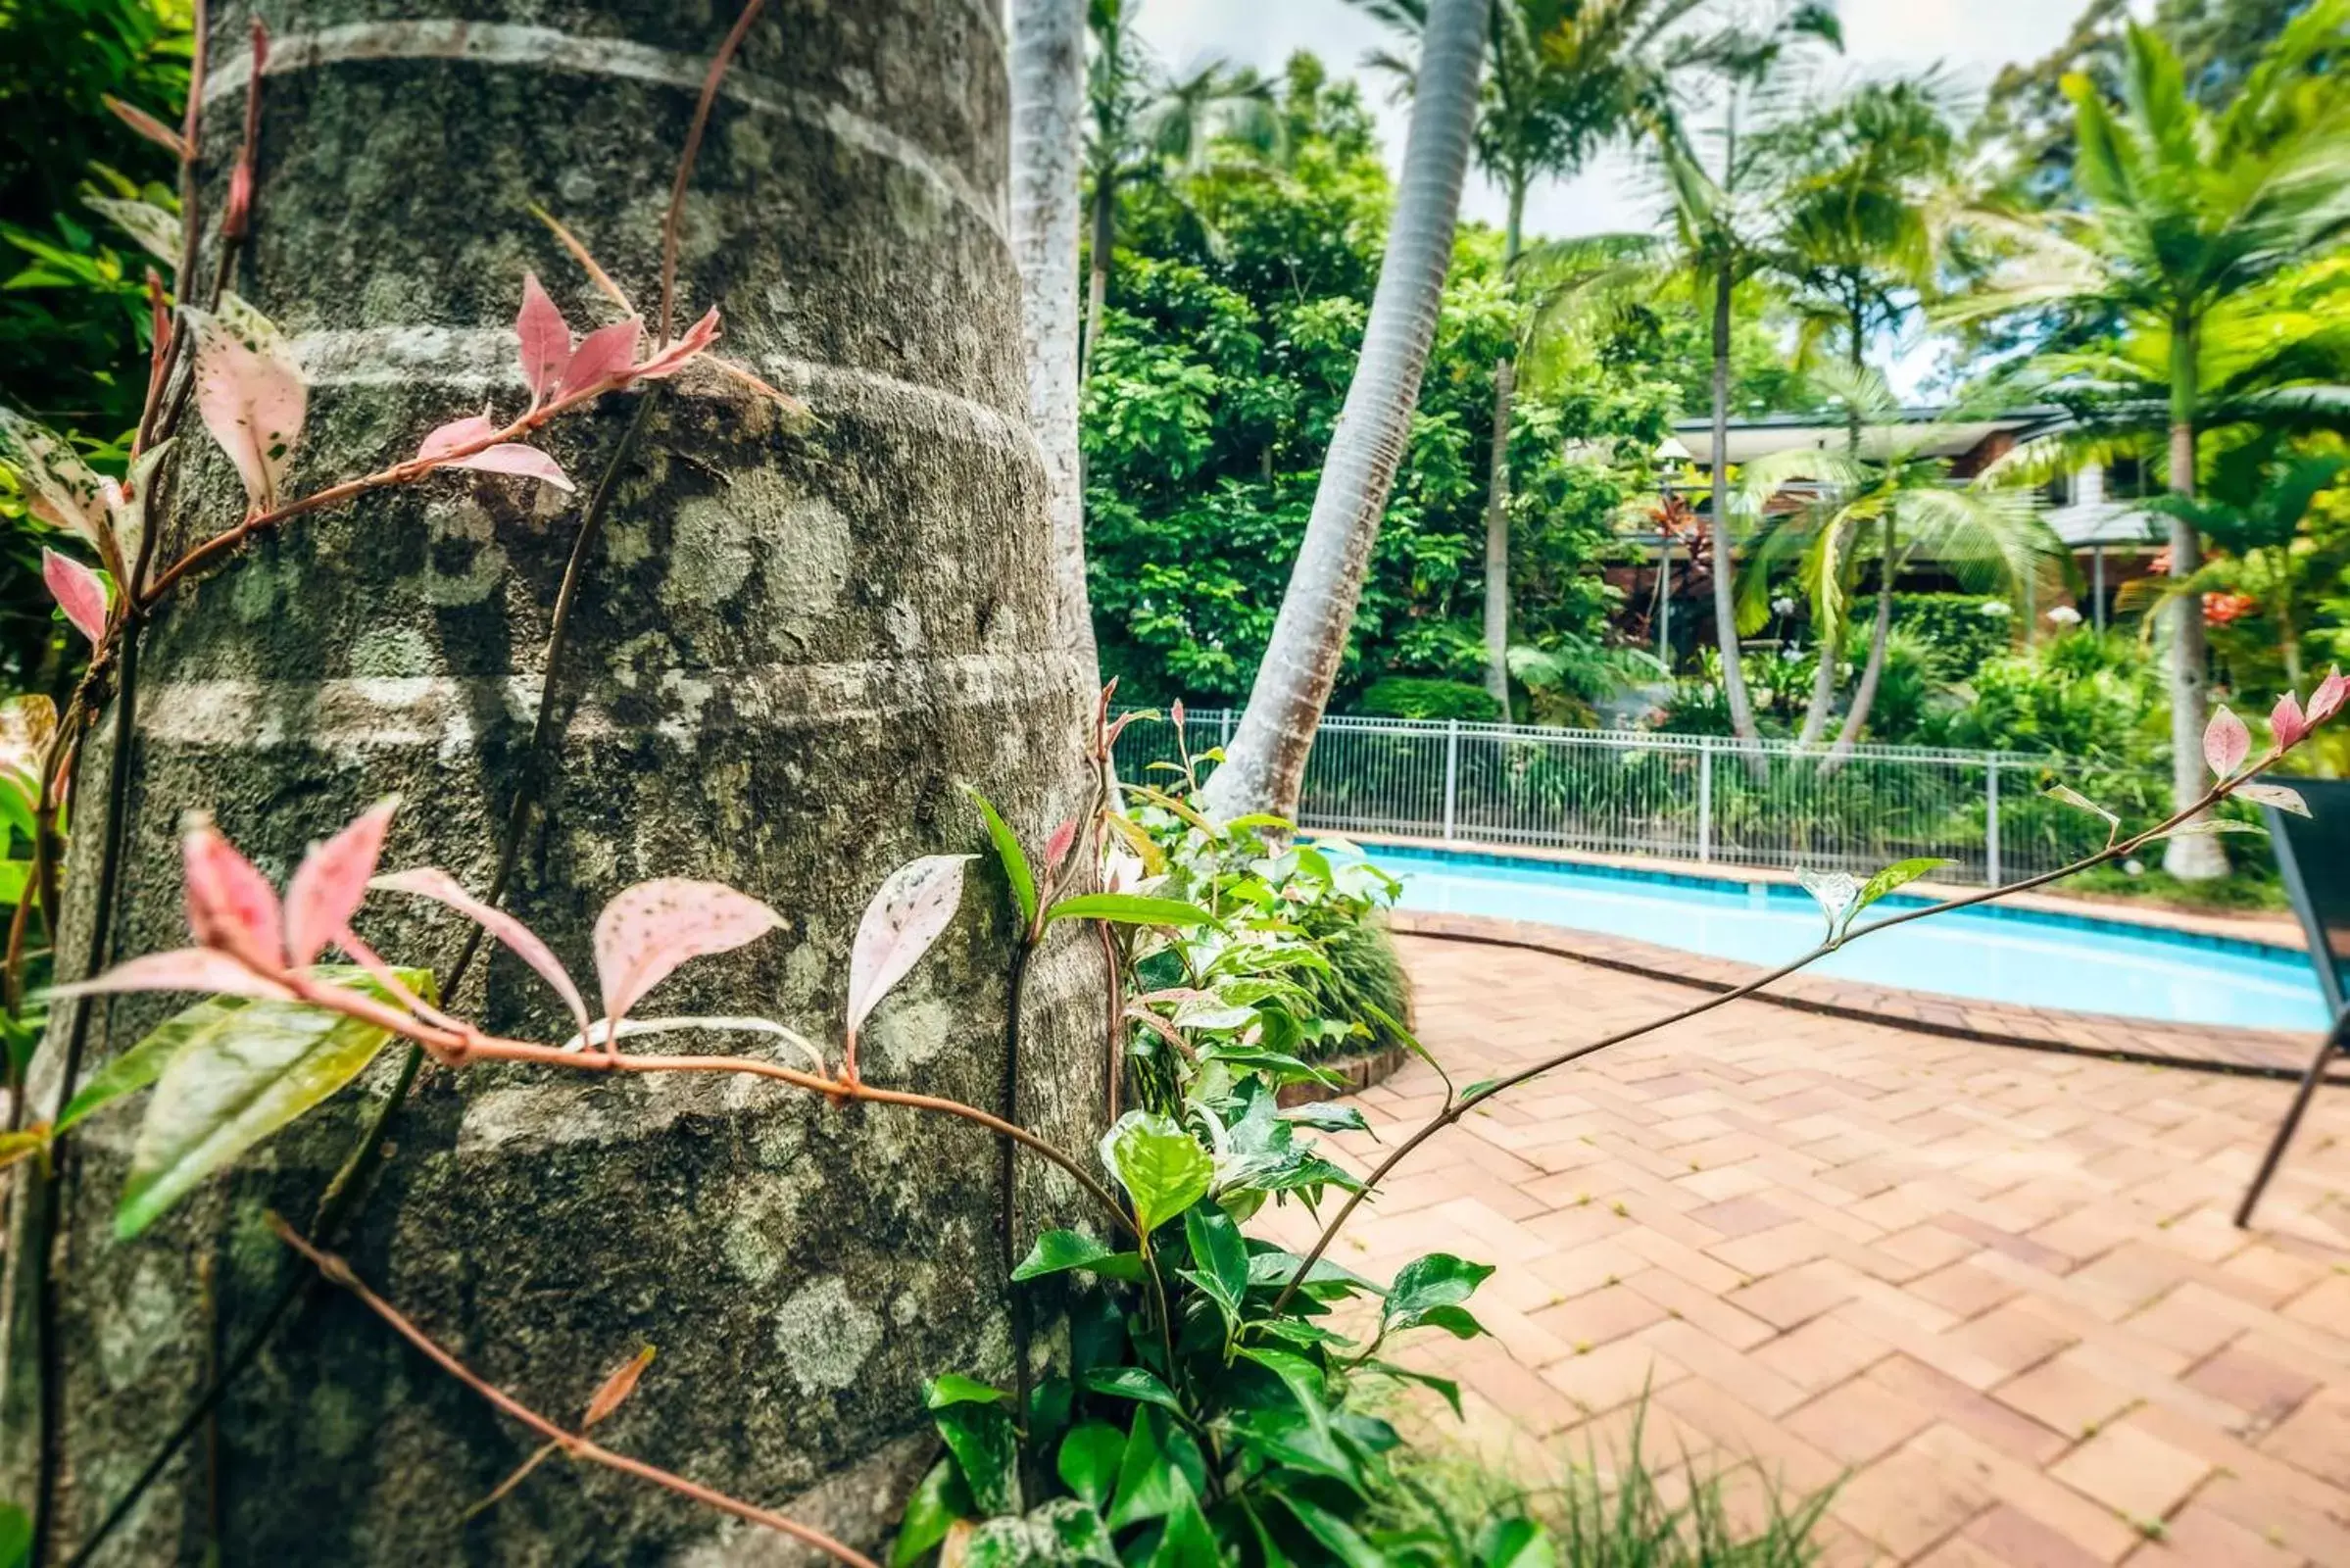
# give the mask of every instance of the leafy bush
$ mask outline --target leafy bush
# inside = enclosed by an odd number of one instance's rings
[[[1926,653],[1932,674],[1942,683],[1965,680],[1986,662],[2009,653],[2015,644],[2018,617],[2012,613],[1986,612],[1985,605],[2000,603],[1977,594],[1943,593],[1895,594],[1892,601],[1894,630],[1909,633]]]
[[[1493,722],[1503,717],[1493,696],[1482,687],[1465,681],[1388,675],[1370,685],[1353,708],[1362,715],[1417,720],[1462,719],[1467,721]]]

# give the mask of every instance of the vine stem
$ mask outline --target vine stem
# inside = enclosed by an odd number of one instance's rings
[[[422,1354],[507,1416],[522,1424],[575,1459],[583,1459],[652,1483],[690,1499],[788,1537],[854,1568],[879,1568],[874,1561],[821,1531],[778,1513],[742,1500],[657,1466],[608,1448],[554,1422],[480,1377],[360,1279],[344,1259],[310,1243],[273,1211],[267,1218],[279,1239],[314,1264],[324,1278],[349,1292]]]
[[[2010,884],[1984,889],[1895,913],[1830,940],[1738,987],[1602,1038],[1574,1047],[1455,1098],[1447,1087],[1446,1104],[1389,1153],[1334,1214],[1274,1301],[1272,1311],[1279,1314],[1362,1202],[1390,1174],[1424,1144],[1481,1104],[1527,1082],[1591,1054],[1642,1037],[1747,998],[1854,941],[1885,930],[2041,887],[2127,855],[2204,812],[2282,756],[2288,748],[2274,748],[2254,764],[2214,784],[2196,801],[2134,837],[2109,842],[2103,850],[2067,865]]]

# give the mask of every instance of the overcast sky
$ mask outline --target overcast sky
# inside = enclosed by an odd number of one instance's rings
[[[2079,0],[1841,0],[1845,56],[1828,69],[1848,76],[1914,73],[1938,65],[1960,85],[1979,96],[2003,64],[2039,59],[2062,42],[2080,6]],[[1392,45],[1394,33],[1344,0],[1143,0],[1140,29],[1164,65],[1181,71],[1214,56],[1275,72],[1296,49],[1311,49],[1338,74],[1353,74],[1366,51]],[[1539,186],[1529,200],[1528,230],[1547,236],[1650,228],[1658,217],[1659,199],[1628,156],[1610,153],[1574,180]],[[1404,137],[1403,107],[1389,103],[1386,78],[1372,75],[1365,83],[1391,166],[1399,158]],[[1498,224],[1505,211],[1501,194],[1472,172],[1463,214]],[[1894,380],[1914,385],[1928,362],[1913,343],[1900,357]]]

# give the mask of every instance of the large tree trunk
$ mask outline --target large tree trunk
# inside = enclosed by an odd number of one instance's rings
[[[584,975],[595,909],[626,883],[672,873],[733,882],[784,913],[788,929],[665,985],[659,1011],[759,1012],[837,1038],[852,930],[877,882],[910,855],[985,848],[958,783],[978,785],[1033,832],[1082,803],[1077,673],[1056,635],[1045,477],[1028,432],[1015,270],[1004,229],[1006,91],[996,7],[967,0],[772,0],[724,87],[684,214],[681,317],[722,307],[725,351],[805,396],[821,417],[804,431],[724,381],[666,392],[623,466],[557,680],[562,752],[509,900]],[[615,1446],[873,1544],[933,1447],[917,1380],[954,1367],[1009,1378],[999,1147],[973,1128],[736,1081],[431,1070],[395,1121],[387,1173],[343,1248],[363,1275],[496,1384],[568,1420],[607,1371],[649,1343],[661,1357],[607,1431]],[[357,21],[342,0],[273,0],[255,229],[237,286],[293,337],[314,384],[296,489],[378,466],[452,416],[524,403],[510,326],[528,266],[578,321],[610,316],[525,208],[547,201],[649,306],[664,197],[707,63],[735,6],[475,0],[466,23]],[[182,812],[207,808],[270,875],[376,797],[403,794],[387,863],[439,863],[480,888],[525,767],[552,605],[588,490],[636,413],[627,394],[555,426],[547,443],[583,485],[575,499],[492,476],[448,475],[288,524],[171,602],[147,635],[134,715],[117,957],[184,942],[174,840]],[[337,1292],[293,1320],[220,1409],[215,1477],[197,1453],[169,1470],[105,1561],[363,1564],[782,1561],[745,1527],[606,1471],[551,1464],[479,1518],[465,1515],[533,1445]],[[373,1072],[128,1244],[110,1234],[140,1105],[86,1122],[64,1187],[60,1547],[81,1536],[202,1386],[214,1347],[239,1344],[296,1263],[262,1224],[269,1208],[304,1224],[393,1064]],[[864,1033],[865,1076],[1002,1107],[1008,924],[995,880],[979,878],[964,915]],[[1102,1104],[1098,955],[1056,944],[1030,978],[1019,1119],[1081,1140]],[[245,4],[216,5],[200,189],[219,213],[246,92]],[[493,1032],[561,1040],[570,1024],[503,954],[475,968],[453,1002]],[[90,941],[111,713],[85,748],[61,953]],[[395,961],[447,961],[454,925],[380,896],[359,923]],[[0,1423],[0,1496],[31,1494],[31,1363],[19,1352]],[[224,463],[194,463],[167,545],[231,523],[244,504]],[[173,1003],[118,999],[91,1029],[89,1066],[121,1054]],[[33,1092],[46,1111],[62,1090],[53,1041]],[[1024,1203],[1050,1196],[1023,1165]]]
[[[1011,240],[1020,274],[1030,409],[1050,475],[1053,567],[1058,589],[1062,634],[1092,681],[1099,675],[1086,576],[1079,432],[1079,335],[1078,268],[1087,26],[1085,0],[1016,0],[1011,12]]]
[[[2200,598],[2183,592],[2173,597],[2170,687],[2175,810],[2203,795],[2209,778],[2202,737],[2207,723],[2207,642]],[[2226,853],[2217,837],[2189,835],[2165,841],[2163,869],[2183,880],[2206,880],[2226,875],[2229,867]],[[2175,418],[2170,432],[2169,486],[2173,494],[2190,498],[2195,494],[2195,431],[2191,418]],[[2200,566],[2200,540],[2192,521],[2175,516],[2170,519],[2171,574],[2175,579],[2192,575]]]
[[[1864,730],[1883,675],[1889,638],[1895,560],[1895,521],[1889,510],[1882,520],[1880,583],[1868,656],[1838,736],[1830,753],[1831,761],[1849,756]]]
[[[1743,670],[1736,609],[1733,539],[1729,516],[1728,441],[1734,279],[1732,268],[1725,264],[1716,274],[1712,318],[1712,381],[1709,530],[1713,563],[1713,601],[1725,692],[1734,733],[1743,740],[1759,737]]]
[[[1491,443],[1485,548],[1484,638],[1487,661],[1487,688],[1498,707],[1498,717],[1506,722],[1510,715],[1507,657],[1510,604],[1509,569],[1510,542],[1508,444],[1515,374],[1514,361],[1502,358],[1494,366],[1494,402]]]
[[[1358,364],[1327,458],[1304,539],[1228,761],[1211,776],[1207,792],[1212,808],[1226,816],[1258,809],[1295,812],[1312,738],[1336,679],[1393,480],[1406,447],[1417,395],[1438,318],[1476,112],[1488,8],[1486,0],[1432,0],[1425,29],[1398,196]]]

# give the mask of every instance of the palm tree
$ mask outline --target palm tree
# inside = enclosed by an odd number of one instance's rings
[[[1514,271],[1523,251],[1523,217],[1531,189],[1541,179],[1568,177],[1603,142],[1662,111],[1669,96],[1669,74],[1677,61],[1664,48],[1669,36],[1704,0],[1489,0],[1489,47],[1474,140],[1478,164],[1503,190],[1506,201],[1502,263],[1505,278]],[[1516,385],[1516,359],[1506,356],[1495,363],[1487,508],[1484,622],[1487,687],[1505,713],[1509,698],[1509,475],[1507,453]],[[1364,10],[1417,38],[1427,26],[1428,0],[1354,0]],[[1382,54],[1372,60],[1411,84],[1414,67]]]
[[[1359,358],[1318,485],[1308,525],[1239,731],[1206,792],[1211,808],[1227,816],[1257,808],[1293,813],[1300,791],[1305,760],[1341,661],[1396,467],[1401,460],[1441,305],[1476,113],[1488,0],[1431,0],[1395,207]]]
[[[1865,368],[1868,344],[1881,332],[1899,329],[1932,276],[1935,238],[1927,219],[1928,199],[1948,175],[1958,144],[1946,94],[1936,78],[1863,83],[1836,102],[1785,122],[1765,133],[1757,155],[1770,162],[1779,191],[1769,265],[1789,288],[1806,324],[1805,348],[1840,335],[1847,378],[1857,378]],[[1823,640],[1813,690],[1797,739],[1808,746],[1823,736],[1835,697],[1838,665],[1834,646]],[[1846,457],[1857,463],[1863,422],[1857,409],[1846,408]]]
[[[1878,573],[1875,617],[1866,663],[1830,760],[1848,756],[1864,729],[1882,677],[1890,630],[1892,584],[1907,564],[1928,559],[1975,588],[2018,588],[2063,570],[2066,551],[2038,514],[2029,492],[1992,478],[1953,487],[1947,462],[1924,455],[1936,429],[1927,424],[1905,438],[1896,434],[1881,458],[1804,448],[1770,455],[1746,466],[1742,501],[1761,520],[1740,591],[1741,616],[1751,630],[1765,617],[1774,570],[1792,560],[1810,596],[1821,661],[1833,662],[1841,647],[1849,597],[1860,561],[1874,557]],[[1817,379],[1864,422],[1899,432],[1897,406],[1881,372],[1824,367]],[[1767,514],[1771,502],[1795,485],[1817,487],[1819,500],[1790,512]]]
[[[2191,577],[2166,579],[2166,598],[2176,595],[2199,602],[2205,592],[2242,593],[2257,604],[2283,666],[2285,689],[2299,690],[2304,676],[2300,611],[2315,586],[2336,580],[2350,561],[2350,542],[2337,536],[2327,545],[2299,548],[2304,522],[2322,494],[2339,484],[2350,469],[2350,459],[2338,454],[2315,454],[2271,461],[2265,452],[2246,450],[2220,466],[2204,501],[2172,494],[2154,501],[2150,509],[2184,521],[2226,553],[2206,560]]]
[[[2050,213],[2003,232],[2014,253],[1982,294],[1943,314],[1953,321],[2050,311],[2120,321],[2143,342],[2159,337],[2166,351],[2169,489],[2185,501],[2196,497],[2198,436],[2209,414],[2200,404],[2212,328],[2236,301],[2337,244],[2350,229],[2350,97],[2310,65],[2337,53],[2350,23],[2350,0],[2318,0],[2292,22],[2228,103],[2207,109],[2188,97],[2179,59],[2161,35],[2134,23],[2127,32],[2118,105],[2081,76],[2065,82],[2075,107],[2077,210]],[[2171,714],[2174,802],[2183,808],[2205,789],[2201,737],[2206,719],[2207,647],[2197,602],[2179,595],[2171,610]],[[2210,837],[2189,835],[2167,840],[2164,867],[2183,879],[2224,875],[2226,854]],[[2171,517],[2171,575],[2189,578],[2200,568],[2200,540],[2190,515]]]
[[[1103,319],[1121,187],[1134,181],[1158,177],[1172,168],[1199,168],[1219,136],[1228,136],[1269,151],[1282,132],[1272,85],[1254,72],[1212,61],[1180,79],[1163,76],[1134,29],[1141,0],[1088,0],[1088,26],[1095,44],[1087,70],[1085,172],[1088,190],[1090,268],[1085,333],[1080,356],[1079,380],[1087,379]]]
[[[1088,683],[1098,683],[1099,671],[1086,580],[1079,445],[1078,239],[1086,99],[1087,0],[1015,0],[1011,14],[1010,70],[1011,105],[1010,233],[1019,274],[1031,415],[1046,460],[1062,642],[1072,648]]]
[[[1728,473],[1728,435],[1734,297],[1738,284],[1766,265],[1767,239],[1758,206],[1770,187],[1771,159],[1760,155],[1751,136],[1741,143],[1741,119],[1759,107],[1769,107],[1773,76],[1795,47],[1810,40],[1841,50],[1841,30],[1833,12],[1808,4],[1796,6],[1766,31],[1727,33],[1708,53],[1707,64],[1722,85],[1718,171],[1707,167],[1679,116],[1659,117],[1655,126],[1658,155],[1673,202],[1672,217],[1686,270],[1711,292],[1711,416],[1709,535],[1714,563],[1715,621],[1727,703],[1734,733],[1745,740],[1759,737],[1744,676],[1734,600]]]

